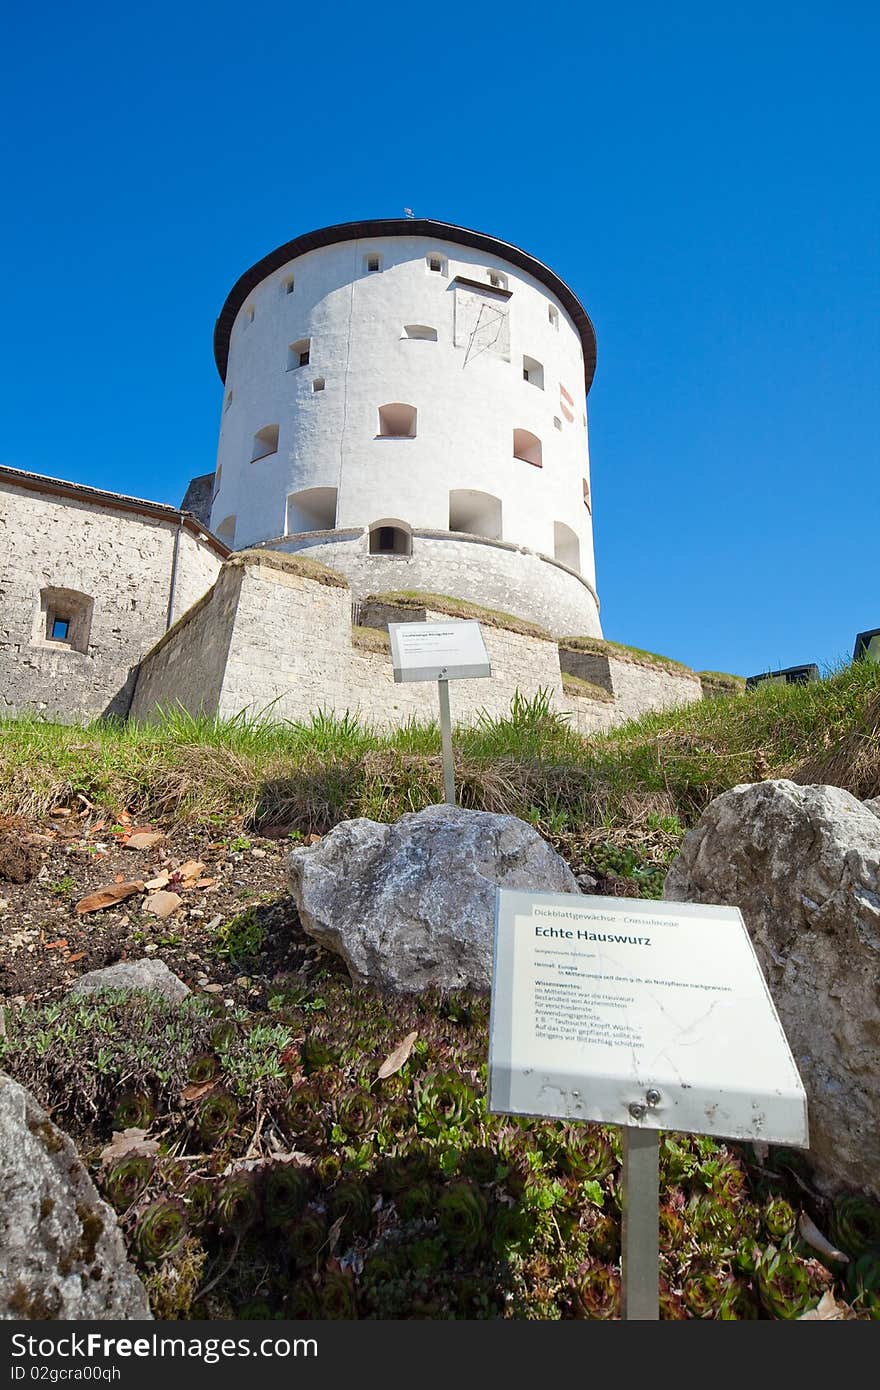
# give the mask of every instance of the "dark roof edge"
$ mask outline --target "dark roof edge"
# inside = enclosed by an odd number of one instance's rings
[[[485,250],[520,268],[542,282],[557,298],[572,318],[581,338],[584,356],[585,390],[589,392],[595,372],[596,360],[596,336],[591,320],[579,300],[563,280],[544,264],[520,248],[485,233],[429,219],[396,218],[367,220],[338,224],[306,233],[286,243],[259,260],[239,278],[228,295],[215,325],[214,338],[214,354],[220,376],[225,383],[231,330],[235,317],[247,296],[262,280],[288,262],[312,250],[342,242],[373,238],[400,236],[424,236]]]
[[[165,504],[137,498],[22,470],[0,464],[0,481],[31,491],[68,498],[179,524],[198,538],[204,540],[223,560],[233,553],[221,540],[200,523],[193,514]]]

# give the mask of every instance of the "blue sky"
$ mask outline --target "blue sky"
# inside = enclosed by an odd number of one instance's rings
[[[0,341],[0,462],[178,504],[189,476],[213,469],[222,392],[211,354],[212,324],[234,279],[264,253],[301,232],[337,221],[414,212],[490,232],[522,246],[556,270],[582,299],[598,331],[598,370],[589,401],[597,572],[605,635],[711,669],[751,672],[810,661],[828,665],[849,656],[856,631],[880,625],[878,390],[878,8],[868,4],[623,5],[405,5],[157,4],[19,7],[6,18],[2,77],[4,332]]]

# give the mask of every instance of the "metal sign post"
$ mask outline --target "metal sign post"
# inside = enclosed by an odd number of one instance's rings
[[[623,1133],[621,1260],[622,1315],[625,1320],[657,1320],[659,1315],[658,1267],[659,1261],[659,1132],[624,1126]]]
[[[439,623],[389,624],[394,682],[437,681],[439,698],[444,795],[445,803],[454,806],[456,802],[449,689],[449,680],[465,678],[487,678],[491,676],[491,668],[479,624],[474,619]]]
[[[444,794],[445,802],[454,806],[456,802],[455,781],[448,677],[443,670],[438,679],[443,774],[444,780]]]
[[[659,1133],[666,1130],[808,1147],[806,1095],[741,914],[728,906],[501,890],[497,890],[490,1035],[489,1112],[618,1125],[623,1129],[621,1269],[624,1319],[655,1320],[659,1317]]]

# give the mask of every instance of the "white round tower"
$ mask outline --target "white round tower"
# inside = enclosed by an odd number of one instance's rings
[[[425,591],[460,597],[536,621],[557,634],[601,635],[594,575],[586,403],[595,365],[595,336],[589,318],[573,293],[552,271],[521,250],[487,235],[435,221],[405,218],[343,224],[300,236],[256,263],[233,287],[215,327],[215,354],[225,389],[211,519],[212,530],[236,549],[257,545],[304,552],[346,575],[355,597],[392,590]]]

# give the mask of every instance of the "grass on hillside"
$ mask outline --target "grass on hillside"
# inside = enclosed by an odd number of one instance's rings
[[[861,798],[880,795],[880,667],[860,661],[824,680],[803,685],[762,685],[744,696],[707,700],[678,710],[650,715],[600,736],[582,738],[550,706],[548,696],[515,699],[508,715],[455,731],[457,778],[461,804],[566,827],[627,825],[652,814],[690,825],[714,796],[735,784],[775,776],[842,785]],[[342,818],[363,815],[386,821],[442,798],[439,729],[435,723],[411,721],[395,731],[381,731],[361,724],[354,716],[318,713],[304,723],[272,723],[270,707],[263,715],[222,721],[170,710],[159,724],[64,726],[31,719],[0,720],[0,813],[38,815],[78,794],[111,811],[199,821],[239,814],[258,824],[285,822],[298,829],[322,832]]]

